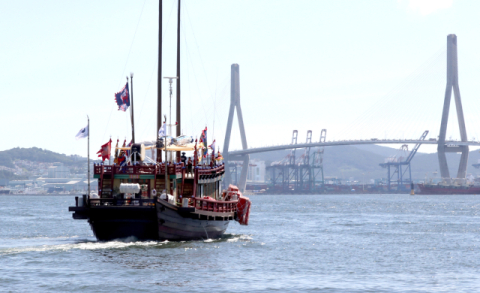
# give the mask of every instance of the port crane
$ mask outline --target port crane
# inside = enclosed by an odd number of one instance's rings
[[[387,179],[388,191],[391,191],[391,183],[396,182],[398,187],[408,184],[412,183],[411,168],[410,162],[413,158],[417,152],[422,143],[418,142],[411,151],[408,155],[404,161],[403,157],[397,158],[395,157],[387,159],[387,162],[379,164],[382,168],[387,168],[388,172]],[[427,129],[422,135],[419,140],[420,141],[424,141],[429,132]],[[401,150],[408,151],[408,145],[402,145]],[[405,178],[405,174],[408,170],[408,182]],[[396,180],[391,180],[396,174],[397,176]],[[394,168],[394,172],[392,174],[391,170],[392,166]]]

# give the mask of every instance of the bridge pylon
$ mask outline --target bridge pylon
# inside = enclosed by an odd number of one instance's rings
[[[450,175],[445,153],[448,152],[461,152],[461,157],[457,174],[457,178],[465,178],[466,174],[468,159],[468,155],[469,149],[468,145],[458,146],[448,146],[445,142],[448,120],[452,90],[454,94],[458,123],[462,142],[467,142],[467,135],[458,81],[458,70],[457,47],[457,38],[455,34],[451,34],[447,36],[447,80],[443,111],[437,149],[438,151],[439,165],[442,178],[450,178]]]
[[[248,149],[241,107],[240,102],[240,93],[239,70],[239,64],[231,64],[231,100],[224,145],[223,154],[226,170],[225,179],[224,183],[228,186],[232,181],[229,165],[229,160],[232,160],[228,152],[235,109],[237,110],[238,125],[239,125],[243,151],[244,150]],[[247,154],[240,157],[243,162],[240,178],[238,184],[239,189],[243,192],[245,191],[249,161],[249,155]]]

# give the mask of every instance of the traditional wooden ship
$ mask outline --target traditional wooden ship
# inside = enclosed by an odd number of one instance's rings
[[[202,163],[197,162],[201,150],[197,149],[197,144],[179,145],[169,142],[166,137],[159,137],[154,146],[135,142],[131,146],[116,148],[115,152],[122,152],[128,163],[94,164],[94,178],[98,178],[98,196],[91,193],[75,198],[75,206],[68,207],[76,220],[87,220],[98,240],[105,241],[122,238],[134,237],[139,240],[164,240],[175,241],[220,238],[225,232],[231,220],[237,220],[240,224],[247,225],[251,203],[248,198],[243,196],[236,186],[231,185],[222,192],[222,181],[226,171],[224,163],[216,159],[214,154]],[[160,1],[159,33],[158,110],[157,129],[163,127],[161,119],[161,63],[162,1]],[[177,84],[177,136],[180,136],[180,125],[179,78]],[[180,158],[180,151],[192,151],[194,159],[191,164]],[[157,160],[152,160],[145,156],[145,149],[154,148],[157,152]],[[177,51],[177,78],[180,74],[179,50]],[[162,161],[162,152],[172,154],[168,159],[165,154],[165,161]],[[132,142],[135,140],[132,110]],[[178,29],[177,50],[178,50],[180,38]],[[178,13],[178,28],[180,27],[180,13]],[[180,12],[180,0],[178,8]]]
[[[94,177],[98,178],[99,197],[84,195],[80,198],[76,197],[76,205],[68,209],[73,212],[73,219],[87,219],[95,235],[98,240],[111,240],[121,238],[134,237],[140,240],[166,240],[173,241],[217,238],[223,235],[231,220],[236,220],[243,224],[248,224],[250,201],[240,193],[235,186],[231,186],[224,192],[220,192],[221,182],[225,173],[225,167],[223,163],[219,164],[197,165],[190,170],[182,163],[163,162],[158,164],[151,164],[123,166],[98,164],[94,166]],[[156,190],[170,190],[170,193],[157,194]],[[171,188],[166,188],[167,183]]]

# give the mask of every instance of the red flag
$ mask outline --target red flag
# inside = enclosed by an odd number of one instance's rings
[[[118,155],[117,162],[120,166],[122,163],[125,159],[125,154],[124,150],[120,150]],[[124,148],[126,145],[126,140],[125,138],[123,145]]]
[[[220,150],[218,150],[218,154],[216,158],[217,161],[223,160],[223,157],[221,153],[220,154]]]
[[[119,151],[117,150],[119,141],[118,137],[117,139],[116,148],[115,147],[114,154],[114,164],[118,164]]]
[[[110,159],[111,145],[112,140],[110,139],[106,144],[102,145],[100,150],[96,153],[99,155],[97,156],[102,158],[102,161],[106,160],[105,159],[109,160]]]

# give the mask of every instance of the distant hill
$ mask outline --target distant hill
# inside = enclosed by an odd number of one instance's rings
[[[344,146],[326,147],[324,155],[324,175],[327,177],[335,177],[346,179],[352,177],[356,180],[364,180],[383,178],[387,178],[387,169],[379,166],[380,163],[384,163],[385,158],[400,154],[398,149],[383,146],[371,145],[362,145],[358,146]],[[38,162],[50,163],[59,162],[72,167],[79,166],[84,167],[85,161],[76,161],[73,157],[34,147],[32,148],[16,148],[4,151],[0,151],[0,166],[4,166],[10,168],[15,168],[13,161],[17,159]],[[439,174],[438,157],[436,153],[428,154],[418,152],[411,163],[412,171],[412,176],[414,180],[422,180],[426,178],[440,178]],[[272,162],[281,160],[291,152],[288,150],[281,150],[272,152],[253,154],[249,158],[265,161],[268,167]],[[472,164],[477,163],[480,159],[480,155],[479,151],[472,151],[469,155],[469,164],[466,172],[475,176],[480,176],[480,170],[473,167]],[[448,153],[447,158],[451,176],[456,177],[458,165],[460,158],[460,154]],[[6,170],[0,170],[0,178],[17,179],[24,179]],[[297,149],[296,154],[299,158],[303,153],[304,149]],[[405,173],[405,177],[409,174]]]
[[[390,157],[394,155],[398,155],[400,149],[391,147],[369,144],[371,145],[355,145],[354,147],[358,149],[366,151],[377,154],[385,158],[386,158]],[[422,152],[418,152],[417,155],[421,153]]]
[[[0,179],[17,180],[23,180],[28,179],[28,176],[20,175],[16,175],[12,172],[4,170],[0,170]]]
[[[347,178],[353,177],[360,180],[363,176],[366,179],[370,179],[386,177],[386,171],[377,164],[384,162],[384,156],[379,154],[357,148],[353,146],[338,146],[334,147],[326,147],[324,154],[324,176],[330,177]],[[268,167],[273,161],[279,161],[290,153],[290,150],[284,150],[255,154],[250,155],[250,159],[265,160]],[[296,149],[296,156],[299,157],[304,153],[304,149]],[[393,153],[397,150],[391,149]]]
[[[412,166],[412,176],[422,178],[428,178],[435,177],[440,178],[439,166],[438,161],[438,156],[437,152],[432,154],[420,154],[413,159],[411,164]],[[478,150],[469,152],[469,157],[467,169],[467,174],[470,174],[476,177],[480,175],[480,170],[473,167],[472,164],[477,163],[480,158],[480,154]],[[456,177],[458,170],[458,166],[460,159],[460,154],[452,153],[447,153],[446,155],[449,168],[450,176]],[[436,176],[433,172],[439,172]]]
[[[76,161],[71,157],[64,154],[61,154],[35,147],[31,148],[17,148],[19,147],[4,151],[0,151],[0,166],[4,166],[10,168],[14,168],[13,160],[25,160],[35,162],[40,162],[49,163],[60,162],[68,166],[74,165],[78,163],[78,161]]]

